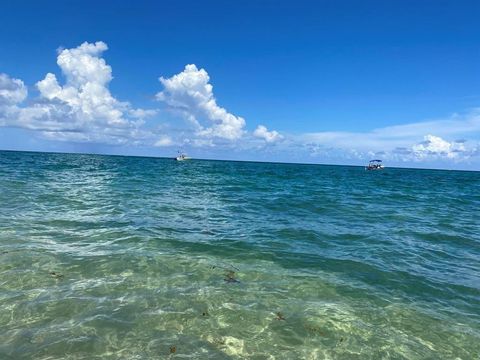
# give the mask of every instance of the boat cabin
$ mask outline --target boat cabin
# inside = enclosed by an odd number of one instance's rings
[[[382,160],[376,159],[372,160],[370,160],[368,165],[366,166],[366,170],[380,170],[384,168],[383,163],[382,165]]]

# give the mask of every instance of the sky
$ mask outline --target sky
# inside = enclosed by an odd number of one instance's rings
[[[198,158],[362,165],[372,158],[380,158],[390,166],[480,170],[480,3],[476,1],[407,0],[377,1],[361,0],[300,1],[47,1],[2,1],[0,16],[0,149],[156,156],[175,156],[178,149]]]

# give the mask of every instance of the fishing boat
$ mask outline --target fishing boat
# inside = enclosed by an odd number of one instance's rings
[[[376,159],[372,160],[370,160],[368,165],[364,168],[367,170],[380,170],[384,169],[384,165],[382,164],[382,160]]]
[[[178,151],[178,156],[175,157],[176,162],[177,161],[181,161],[190,160],[191,158],[192,157],[188,157],[185,153]]]

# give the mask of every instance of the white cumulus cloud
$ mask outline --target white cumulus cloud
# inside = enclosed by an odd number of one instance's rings
[[[8,126],[8,119],[14,116],[18,113],[19,109],[17,105],[25,100],[28,94],[28,91],[22,80],[12,78],[6,74],[0,73],[0,126]]]
[[[260,125],[254,130],[253,134],[255,137],[264,139],[266,142],[271,143],[281,140],[284,137],[276,131],[275,130],[269,131],[268,130],[264,125]]]
[[[40,94],[39,98],[34,100],[30,106],[18,107],[11,105],[6,111],[0,112],[0,117],[4,126],[13,126],[42,131],[43,135],[52,139],[68,141],[112,143],[116,144],[135,143],[150,136],[149,132],[139,128],[143,123],[142,119],[153,114],[153,110],[133,109],[128,102],[122,102],[113,97],[108,87],[109,83],[112,79],[112,69],[101,56],[104,51],[108,49],[107,45],[102,41],[94,43],[85,42],[78,47],[59,51],[57,62],[65,78],[65,84],[61,84],[53,73],[46,74],[45,78],[36,84]],[[26,98],[26,90],[22,92],[23,83],[19,80],[13,79],[8,86],[8,76],[0,82],[0,98],[8,98],[17,103]],[[12,96],[12,81],[17,87],[17,94]]]
[[[450,159],[454,159],[458,158],[462,155],[464,155],[467,151],[463,142],[449,142],[445,140],[440,137],[429,134],[429,135],[424,136],[424,141],[413,146],[412,147],[413,152],[416,156],[420,158],[424,158],[429,156],[446,157]]]
[[[164,87],[163,91],[157,93],[156,98],[170,107],[178,111],[195,126],[197,135],[204,137],[216,137],[231,140],[239,139],[244,133],[245,120],[241,117],[233,115],[223,108],[217,105],[208,73],[203,69],[198,69],[195,64],[185,65],[184,71],[169,78],[160,77],[160,81]]]
[[[22,102],[27,97],[28,93],[27,89],[24,84],[21,80],[9,77],[7,74],[0,73],[0,106],[4,107],[14,105]]]

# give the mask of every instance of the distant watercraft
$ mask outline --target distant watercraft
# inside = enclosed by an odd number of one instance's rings
[[[382,160],[376,159],[372,160],[370,160],[368,165],[364,168],[367,170],[380,170],[384,169],[384,165],[382,164]]]
[[[175,157],[176,162],[177,161],[181,161],[190,160],[191,158],[192,157],[188,157],[185,153],[178,151],[178,153],[179,155]]]

